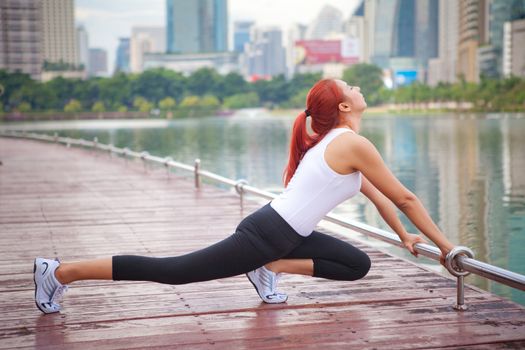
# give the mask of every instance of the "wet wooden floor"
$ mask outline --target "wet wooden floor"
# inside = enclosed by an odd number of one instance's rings
[[[241,212],[237,195],[211,186],[194,189],[192,180],[172,176],[169,180],[163,170],[144,171],[141,163],[125,163],[122,159],[88,151],[34,141],[0,138],[0,232],[0,349],[28,348],[51,349],[181,348],[252,349],[267,348],[408,349],[451,348],[474,349],[525,348],[525,309],[517,304],[471,287],[466,287],[467,312],[459,313],[451,309],[455,296],[455,284],[453,280],[359,243],[353,242],[371,256],[372,268],[366,278],[356,282],[333,281],[303,276],[285,275],[278,289],[289,293],[288,303],[273,305],[262,303],[245,275],[211,281],[175,286],[144,282],[84,281],[72,284],[62,303],[64,308],[60,314],[42,315],[33,302],[32,264],[35,256],[58,257],[63,261],[104,257],[118,254],[140,254],[154,256],[180,255],[206,246],[228,236],[243,217],[259,206],[251,203]]]

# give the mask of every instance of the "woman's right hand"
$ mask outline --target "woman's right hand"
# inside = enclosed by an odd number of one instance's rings
[[[444,267],[445,265],[445,259],[447,254],[451,251],[454,246],[451,244],[449,244],[449,245],[441,247],[438,248],[441,250],[440,262]]]

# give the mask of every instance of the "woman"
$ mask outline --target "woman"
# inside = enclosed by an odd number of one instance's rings
[[[397,217],[394,205],[407,215],[414,225],[437,245],[442,253],[441,261],[453,246],[436,226],[416,196],[404,187],[387,168],[373,144],[359,134],[361,116],[367,106],[360,89],[339,80],[326,79],[315,83],[307,97],[307,109],[295,119],[291,140],[289,161],[284,173],[285,190],[275,199],[242,220],[232,235],[210,246],[182,256],[160,258],[129,255],[71,263],[61,263],[57,260],[37,258],[34,263],[35,303],[44,314],[60,311],[59,300],[70,282],[89,279],[135,280],[174,284],[182,284],[229,277],[245,273],[263,301],[269,303],[280,303],[287,300],[287,295],[276,291],[276,284],[282,273],[299,274],[337,280],[355,280],[365,277],[370,267],[370,260],[366,254],[348,243],[314,230],[318,222],[337,205],[360,191],[373,202],[388,225],[397,233],[407,249],[417,257],[414,244],[425,241],[420,236],[407,233]],[[311,118],[312,136],[307,131],[307,117]]]

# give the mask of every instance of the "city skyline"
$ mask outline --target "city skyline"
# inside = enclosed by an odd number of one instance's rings
[[[89,35],[90,47],[104,48],[108,54],[108,69],[110,74],[114,71],[116,56],[116,51],[120,37],[131,37],[131,28],[135,26],[165,26],[166,18],[166,0],[151,1],[141,0],[116,0],[109,2],[98,0],[76,0],[75,9],[76,25],[83,24]],[[240,0],[228,0],[229,14],[229,48],[233,51],[233,25],[234,21],[247,20],[254,21],[257,26],[279,26],[282,30],[286,31],[295,23],[307,24],[314,20],[324,5],[331,5],[342,11],[345,18],[349,17],[358,4],[360,0],[333,0],[323,1],[317,0],[305,2],[297,0],[286,0],[284,6],[283,1],[271,0],[259,1],[255,7],[253,3]],[[294,11],[297,7],[301,11]]]

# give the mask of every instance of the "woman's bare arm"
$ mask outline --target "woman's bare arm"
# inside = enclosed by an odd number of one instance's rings
[[[362,176],[361,192],[373,203],[384,220],[400,238],[404,245],[413,255],[417,256],[417,252],[414,247],[414,243],[426,243],[424,239],[421,236],[407,233],[396,212],[395,207],[391,201],[369,182],[365,176]]]
[[[352,135],[346,138],[350,151],[351,158],[349,161],[351,167],[360,171],[370,182],[376,188],[398,207],[411,221],[418,229],[437,245],[444,255],[453,248],[453,246],[435,224],[418,198],[402,184],[392,173],[388,168],[374,145],[364,137],[357,135]]]

